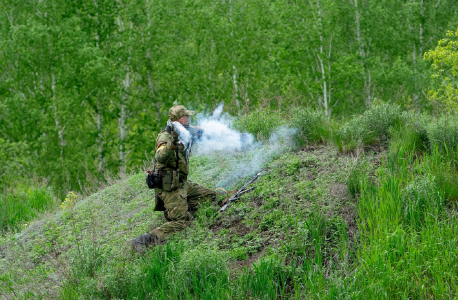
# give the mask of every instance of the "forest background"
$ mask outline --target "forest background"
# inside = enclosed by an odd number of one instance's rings
[[[22,1],[0,0],[0,190],[5,194],[21,185],[47,184],[61,197],[71,190],[82,191],[108,176],[122,176],[151,158],[156,135],[165,125],[169,108],[177,102],[197,111],[210,111],[224,100],[230,114],[237,115],[260,108],[285,111],[294,106],[308,106],[322,110],[329,116],[344,117],[362,112],[377,99],[397,104],[408,110],[437,112],[442,106],[431,100],[438,95],[430,92],[440,88],[439,74],[423,56],[426,52],[435,48],[448,30],[455,31],[458,25],[458,4],[453,0],[329,0],[291,1],[247,0],[172,0],[166,1],[144,0],[26,0]]]

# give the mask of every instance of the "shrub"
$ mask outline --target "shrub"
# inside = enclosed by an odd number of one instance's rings
[[[377,143],[385,143],[392,135],[393,129],[400,127],[403,122],[400,106],[384,103],[376,103],[371,107],[361,116],[357,116],[353,118],[338,129],[333,136],[333,141],[340,152],[350,152],[355,150],[356,148],[366,146]]]
[[[336,131],[333,136],[333,142],[337,147],[339,152],[350,152],[355,150],[356,148],[373,143],[375,140],[373,133],[368,130],[365,120],[362,116],[357,116],[347,122]]]
[[[261,109],[240,117],[236,122],[236,127],[241,130],[244,130],[252,134],[259,140],[268,140],[271,134],[279,127],[286,124],[285,118],[280,112],[267,109]]]
[[[388,140],[392,129],[398,127],[402,124],[402,116],[401,109],[399,106],[386,103],[379,103],[374,105],[368,110],[363,114],[369,131],[374,133],[377,139],[381,142]]]
[[[415,179],[414,181],[408,184],[404,190],[404,219],[405,223],[418,227],[424,223],[426,213],[434,209],[438,209],[442,207],[441,198],[439,194],[433,177],[429,176],[424,176],[424,177]]]
[[[458,146],[458,117],[454,116],[444,116],[429,124],[427,128],[427,134],[431,151],[436,147],[444,153],[451,151],[456,151]]]
[[[326,116],[322,111],[313,110],[308,108],[297,108],[293,110],[292,117],[290,121],[290,127],[297,128],[297,141],[301,144],[317,142],[322,141],[329,138],[331,132],[330,125]]]

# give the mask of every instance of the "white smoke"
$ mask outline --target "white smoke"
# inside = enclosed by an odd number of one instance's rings
[[[203,129],[202,137],[197,141],[196,154],[208,154],[217,151],[231,152],[243,150],[254,144],[254,136],[248,133],[241,133],[231,128],[234,120],[226,113],[224,115],[222,112],[224,104],[220,104],[214,111],[211,116],[206,116],[203,114],[198,114],[199,121],[197,125]]]
[[[269,141],[265,143],[260,142],[256,142],[252,134],[239,132],[233,128],[233,124],[234,118],[227,114],[222,112],[224,104],[220,104],[210,116],[202,114],[198,115],[198,124],[203,130],[202,136],[196,143],[193,152],[196,155],[209,155],[216,154],[214,159],[223,159],[226,161],[224,169],[220,170],[220,179],[216,186],[221,187],[229,187],[236,183],[237,179],[244,177],[252,176],[264,168],[268,162],[282,153],[294,147],[294,136],[298,130],[286,127],[281,127],[271,134]]]
[[[174,122],[171,122],[173,130],[179,135],[178,137],[181,143],[185,145],[186,148],[188,146],[192,139],[191,133],[180,123],[176,121],[172,121]]]

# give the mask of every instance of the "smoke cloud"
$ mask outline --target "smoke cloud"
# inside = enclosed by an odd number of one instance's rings
[[[193,155],[214,155],[214,159],[225,160],[221,163],[221,167],[216,186],[225,188],[230,187],[237,183],[238,179],[252,176],[264,168],[269,161],[295,146],[294,137],[297,131],[295,128],[279,127],[271,134],[270,139],[266,142],[257,142],[252,134],[238,132],[233,126],[235,119],[228,114],[223,112],[223,104],[220,104],[211,115],[198,114],[198,124],[203,130],[201,138],[194,144]]]
[[[203,113],[198,115],[199,120],[198,124],[203,130],[202,137],[197,141],[196,153],[197,155],[208,154],[217,151],[231,152],[240,151],[254,145],[254,136],[248,133],[241,133],[233,129],[233,118],[227,113],[222,114],[224,104],[220,104],[214,111],[211,116],[205,116]]]

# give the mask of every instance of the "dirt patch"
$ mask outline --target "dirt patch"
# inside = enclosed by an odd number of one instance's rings
[[[245,260],[239,261],[238,260],[230,263],[229,266],[230,269],[235,273],[249,266],[250,266],[261,257],[264,253],[264,249],[262,249],[262,250],[255,254],[250,256]]]
[[[235,218],[231,220],[225,220],[221,219],[216,222],[210,226],[209,227],[210,231],[211,229],[213,233],[216,233],[223,229],[230,229],[230,233],[233,234],[245,235],[250,231],[242,221],[243,220],[239,218]]]
[[[350,241],[354,241],[358,236],[358,226],[357,221],[358,215],[356,205],[352,203],[345,203],[347,204],[341,206],[338,213],[340,215],[347,225],[347,231],[348,237]]]
[[[257,208],[261,207],[263,203],[263,199],[259,197],[252,197],[252,202],[254,207]]]
[[[349,196],[348,189],[347,185],[346,185],[342,183],[331,183],[329,186],[329,195],[338,200],[346,199]]]
[[[241,236],[245,236],[246,234],[250,232],[250,229],[246,227],[246,225],[239,220],[231,224],[230,234],[236,234]]]

